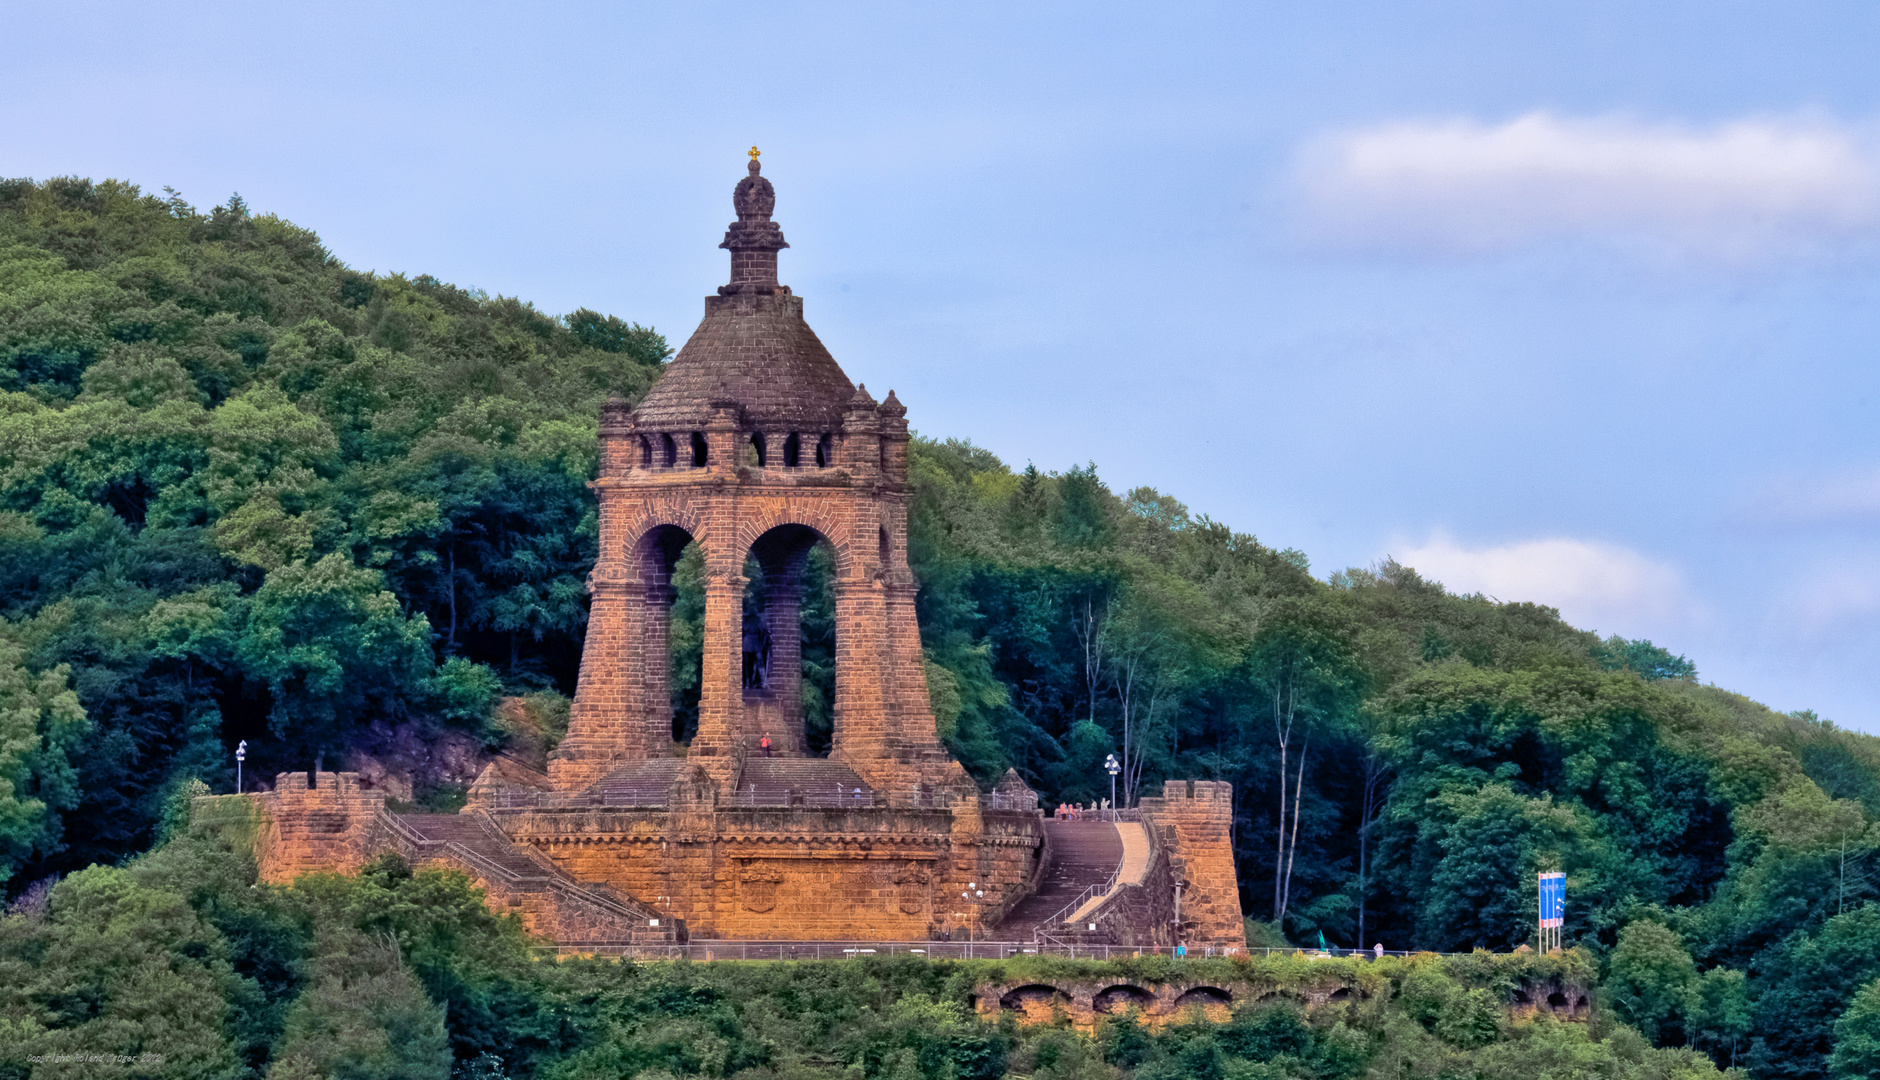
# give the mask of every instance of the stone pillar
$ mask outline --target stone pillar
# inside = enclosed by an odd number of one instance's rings
[[[1145,821],[1168,846],[1172,871],[1183,890],[1181,905],[1186,942],[1245,948],[1246,941],[1240,908],[1232,846],[1233,804],[1231,783],[1214,781],[1172,780],[1165,782],[1163,796],[1139,800]]]
[[[742,603],[747,580],[741,572],[741,560],[733,561],[736,553],[708,550],[705,589],[705,606],[699,727],[688,756],[698,762],[719,786],[726,787],[735,781],[744,709],[742,687]]]
[[[835,587],[836,613],[836,668],[837,680],[832,757],[839,758],[875,786],[892,786],[891,741],[884,690],[886,622],[879,582],[850,576],[838,581]]]
[[[717,786],[706,767],[688,766],[674,781],[669,790],[669,807],[663,862],[668,910],[687,920],[690,936],[711,937],[716,923],[717,827]]]
[[[556,790],[578,790],[594,782],[632,752],[645,753],[634,699],[636,688],[629,676],[629,665],[635,658],[632,637],[639,621],[638,613],[629,610],[629,597],[634,583],[617,535],[620,512],[616,483],[604,479],[593,484],[599,494],[601,535],[600,556],[588,584],[592,599],[568,736],[550,757],[549,774]]]
[[[638,605],[639,627],[637,655],[632,657],[632,671],[628,674],[637,688],[637,717],[643,749],[640,757],[665,757],[672,740],[673,713],[671,700],[669,643],[671,610],[677,594],[666,580],[644,584]]]
[[[771,642],[766,688],[782,730],[770,731],[777,752],[799,755],[806,751],[803,717],[801,675],[801,559],[793,559],[790,566],[767,570],[769,585],[765,599],[764,626]]]

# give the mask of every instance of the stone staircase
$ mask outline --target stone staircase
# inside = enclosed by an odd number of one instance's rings
[[[662,807],[668,805],[670,786],[687,762],[680,758],[657,758],[636,762],[615,771],[594,785],[590,792],[599,796],[599,802],[605,806]]]
[[[485,813],[439,814],[397,814],[382,810],[379,822],[383,836],[412,863],[443,861],[466,871],[486,890],[490,900],[522,914],[533,932],[549,936],[564,946],[583,944],[609,945],[666,943],[672,939],[673,925],[659,913],[603,884],[578,881],[543,856],[510,840]]]
[[[858,774],[841,762],[825,758],[791,758],[754,756],[746,759],[736,790],[724,800],[732,805],[789,806],[793,791],[800,794],[803,805],[830,807],[875,806],[875,792]],[[854,793],[859,789],[859,800]]]
[[[1018,903],[997,927],[989,929],[988,936],[996,940],[1015,941],[1033,940],[1039,932],[1051,930],[1051,921],[1074,902],[1088,898],[1094,888],[1099,894],[1118,872],[1124,856],[1124,845],[1116,824],[1099,821],[1061,821],[1048,818],[1043,822],[1051,848],[1051,861],[1036,892]]]

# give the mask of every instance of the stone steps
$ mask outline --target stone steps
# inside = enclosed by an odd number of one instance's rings
[[[659,913],[603,884],[581,881],[526,848],[511,841],[480,813],[456,814],[397,814],[395,823],[418,840],[416,855],[444,859],[456,864],[525,908],[545,917],[561,928],[577,927],[585,939],[630,943],[657,943],[669,940],[670,932],[654,923]]]
[[[806,805],[846,805],[854,803],[874,806],[874,790],[844,763],[824,758],[766,758],[759,756],[747,759],[731,801],[738,803],[749,802],[758,805],[787,805],[792,790],[801,794]],[[861,799],[854,797],[857,789],[861,791]]]
[[[1045,869],[1038,891],[1018,904],[990,934],[1000,940],[1029,940],[1049,920],[1091,886],[1104,886],[1118,871],[1124,855],[1124,843],[1115,824],[1098,821],[1062,821],[1048,819],[1043,823],[1051,846],[1051,862]]]
[[[400,820],[428,841],[457,844],[518,877],[517,887],[547,888],[549,879],[562,875],[539,862],[514,843],[494,835],[477,814],[442,814],[428,815],[400,815]]]
[[[602,804],[610,806],[664,806],[668,804],[670,786],[685,764],[685,760],[678,758],[655,758],[634,763],[619,769],[593,786],[593,792],[599,795]]]

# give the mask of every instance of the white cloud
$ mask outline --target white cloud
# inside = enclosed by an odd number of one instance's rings
[[[1479,548],[1466,548],[1440,532],[1424,543],[1395,553],[1396,560],[1457,593],[1483,592],[1503,602],[1528,601],[1557,607],[1567,621],[1580,628],[1637,637],[1647,628],[1678,618],[1689,608],[1681,575],[1675,568],[1614,544],[1568,538],[1547,538]]]
[[[1594,234],[1625,240],[1646,239],[1684,253],[1741,260],[1804,243],[1834,240],[1880,225],[1880,171],[1871,147],[1849,127],[1818,119],[1743,119],[1702,129],[1536,112],[1496,126],[1468,120],[1401,121],[1318,137],[1299,152],[1298,175],[1312,230],[1328,240],[1356,244],[1468,250],[1506,248],[1549,236]]]
[[[1758,524],[1793,525],[1851,523],[1868,523],[1880,518],[1880,465],[1847,470],[1822,476],[1792,475],[1770,482],[1748,499],[1740,516],[1747,521]]]
[[[1869,623],[1880,613],[1880,577],[1871,564],[1817,566],[1807,579],[1789,593],[1777,607],[1783,622],[1811,639],[1843,633],[1852,624]]]

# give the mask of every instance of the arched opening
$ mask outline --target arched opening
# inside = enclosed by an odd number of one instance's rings
[[[707,466],[709,459],[708,443],[701,432],[692,432],[691,437],[691,465],[695,468],[701,468]]]
[[[798,433],[791,432],[786,438],[783,448],[783,463],[785,467],[798,467],[800,463],[800,438]]]
[[[1210,986],[1193,987],[1178,997],[1174,1004],[1177,1012],[1198,1008],[1209,1021],[1224,1022],[1230,1017],[1231,994],[1224,989]]]
[[[892,565],[892,547],[887,529],[883,526],[878,528],[878,552],[879,564],[882,570],[886,571],[888,567]]]
[[[1346,1001],[1350,1000],[1352,996],[1352,990],[1348,987],[1340,987],[1332,992],[1327,999],[1330,1001]]]
[[[820,438],[817,445],[815,455],[815,465],[820,468],[828,467],[833,461],[833,452],[832,438],[830,434],[825,433]]]
[[[639,438],[640,452],[640,464],[642,468],[651,468],[653,461],[653,452],[651,440],[643,436]]]
[[[668,703],[668,713],[662,726],[656,713],[648,722],[665,730],[648,731],[649,749],[657,750],[659,739],[669,737],[676,742],[687,742],[696,728],[702,633],[703,579],[700,549],[686,529],[673,525],[662,525],[643,534],[631,554],[646,592],[633,605],[639,635],[654,656],[663,646],[670,660],[663,670],[656,667],[646,672],[649,704],[663,700]]]
[[[750,442],[756,466],[761,468],[767,466],[766,440],[764,433],[756,432],[751,435]]]
[[[675,441],[670,434],[662,434],[660,438],[661,442],[661,465],[665,468],[674,468],[677,463],[677,450]]]
[[[1560,991],[1554,991],[1549,994],[1547,998],[1547,1004],[1550,1009],[1559,1010],[1566,1010],[1568,1007],[1568,1000],[1566,994]]]
[[[1122,1013],[1133,1007],[1146,1011],[1153,1002],[1153,994],[1141,987],[1127,984],[1122,984],[1109,987],[1099,992],[1093,999],[1093,1011],[1104,1014],[1117,1014]]]
[[[1000,1007],[1005,1010],[1023,1013],[1027,1019],[1048,1020],[1052,1013],[1060,1009],[1068,1009],[1072,1003],[1070,995],[1055,987],[1042,984],[1032,984],[1014,988],[1000,997]]]
[[[836,650],[833,547],[815,529],[795,524],[773,528],[755,540],[746,558],[741,651],[745,736],[753,746],[768,734],[774,753],[826,757],[831,750],[836,683]]]

